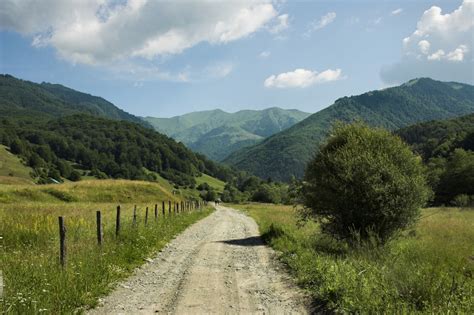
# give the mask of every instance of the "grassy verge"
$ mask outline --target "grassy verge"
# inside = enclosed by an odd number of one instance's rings
[[[0,203],[1,245],[0,259],[4,282],[4,299],[0,305],[0,313],[34,314],[39,313],[70,313],[96,305],[98,297],[110,291],[116,281],[128,276],[131,271],[191,224],[206,216],[211,212],[210,208],[203,210],[169,216],[167,211],[164,219],[160,210],[158,220],[154,220],[154,204],[157,202],[161,211],[161,200],[177,200],[176,197],[170,198],[169,192],[163,191],[159,185],[139,182],[116,181],[92,182],[85,182],[51,186],[15,187],[0,190],[7,202]],[[58,219],[60,215],[65,216],[67,231],[67,266],[64,271],[59,267],[58,254]],[[97,246],[95,216],[97,210],[101,210],[104,229],[104,242],[102,246]],[[120,200],[122,216],[122,230],[119,237],[115,238],[115,228],[116,200]],[[138,209],[137,226],[132,225],[133,208],[136,202]],[[144,225],[145,207],[150,207],[148,225]],[[31,195],[39,197],[33,201],[24,201],[30,199]]]
[[[422,217],[416,226],[382,248],[376,248],[365,246],[358,249],[351,249],[320,234],[317,224],[311,222],[302,226],[298,225],[294,208],[285,206],[251,204],[249,205],[232,205],[236,208],[244,210],[258,222],[263,237],[270,245],[282,253],[281,258],[289,267],[297,282],[311,294],[315,304],[323,309],[347,313],[453,313],[474,314],[474,211],[452,208],[423,210]]]

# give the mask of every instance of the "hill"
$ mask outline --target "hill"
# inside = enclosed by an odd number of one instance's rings
[[[183,145],[166,136],[134,123],[122,121],[118,121],[86,115],[73,115],[45,121],[25,118],[21,119],[16,117],[0,119],[0,142],[9,147],[12,153],[21,157],[25,160],[27,165],[33,169],[33,176],[41,183],[46,183],[52,180],[60,181],[67,179],[74,181],[85,175],[103,179],[107,178],[160,181],[158,177],[162,176],[176,185],[194,187],[196,182],[195,177],[201,176],[203,172],[225,180],[233,174],[228,168],[218,165],[202,156],[191,151]]]
[[[446,120],[438,120],[420,123],[406,127],[396,131],[396,132],[403,140],[411,145],[414,150],[423,157],[426,161],[434,157],[446,157],[457,148],[474,151],[474,113],[460,117]]]
[[[152,125],[157,131],[162,132],[175,139],[184,143],[193,150],[204,154],[214,160],[222,160],[231,153],[243,147],[249,146],[257,143],[269,136],[286,129],[298,122],[309,116],[310,114],[295,110],[286,110],[278,108],[270,108],[263,110],[244,110],[233,113],[228,113],[218,109],[216,110],[196,112],[170,118],[163,118],[145,117],[144,119]]]
[[[0,113],[2,117],[34,117],[37,119],[50,119],[56,117],[60,117],[77,114],[87,114],[117,120],[123,120],[137,123],[147,127],[151,127],[150,125],[139,118],[124,111],[102,98],[77,91],[58,84],[43,83],[39,84],[32,82],[18,79],[10,75],[0,75]]]
[[[413,149],[421,155],[426,164],[428,180],[435,194],[431,204],[438,205],[474,206],[474,114],[464,116],[447,120],[431,121],[417,124],[401,129],[396,132],[401,138],[411,145]]]
[[[5,146],[0,145],[0,184],[32,184],[32,179],[30,174],[32,171],[32,169],[24,165],[20,159],[16,156],[9,152]]]
[[[292,175],[302,178],[306,164],[317,149],[319,144],[323,141],[334,122],[338,121],[349,122],[357,119],[362,120],[370,125],[395,130],[418,122],[456,117],[474,112],[474,86],[460,83],[436,81],[428,78],[421,78],[412,80],[400,86],[365,93],[361,95],[341,98],[332,105],[310,116],[286,130],[276,134],[253,146],[244,148],[231,154],[224,162],[240,169],[245,170],[264,178],[270,177],[279,180],[289,180]]]

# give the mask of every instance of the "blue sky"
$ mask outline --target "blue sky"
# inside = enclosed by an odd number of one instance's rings
[[[144,116],[168,117],[194,111],[218,108],[232,112],[243,109],[260,109],[276,106],[314,112],[330,105],[338,98],[398,84],[415,77],[428,76],[438,79],[473,83],[473,1],[343,1],[285,1],[249,0],[217,2],[191,1],[42,0],[3,0],[0,4],[0,71],[30,81],[59,83],[78,90],[103,97],[132,114]]]

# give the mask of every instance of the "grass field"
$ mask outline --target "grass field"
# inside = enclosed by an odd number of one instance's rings
[[[454,208],[426,209],[422,211],[422,217],[416,226],[382,248],[373,247],[366,245],[357,249],[350,249],[342,244],[321,235],[316,223],[310,222],[303,225],[298,224],[294,208],[287,206],[252,204],[248,205],[232,205],[238,209],[242,209],[255,219],[266,242],[281,253],[281,259],[286,263],[300,286],[306,289],[313,296],[314,305],[322,309],[346,313],[373,313],[398,314],[411,313],[474,314],[474,209],[462,210]]]
[[[197,177],[196,178],[196,182],[197,186],[203,183],[206,183],[217,191],[217,192],[222,193],[224,189],[226,183],[216,178],[210,176],[206,174],[201,175],[203,176]]]
[[[10,153],[4,145],[0,145],[0,184],[31,184],[32,180],[30,176],[32,169],[22,164],[22,163],[18,157]]]
[[[1,251],[0,256],[4,280],[4,299],[0,306],[0,313],[30,314],[41,313],[71,313],[85,309],[96,304],[98,297],[110,291],[116,281],[125,277],[148,257],[161,248],[172,238],[193,223],[209,214],[210,208],[199,211],[162,217],[161,211],[157,221],[154,220],[154,204],[158,203],[160,211],[162,200],[180,200],[179,196],[174,195],[160,185],[146,182],[118,181],[107,180],[103,181],[84,181],[59,185],[31,186],[17,185],[0,188]],[[59,246],[58,225],[58,216],[65,216],[67,232],[67,266],[63,271],[59,265],[58,250]],[[95,214],[97,210],[101,210],[104,229],[104,242],[102,246],[97,246]],[[115,238],[115,221],[116,207],[120,203],[122,210],[122,230],[119,237]],[[138,224],[133,227],[132,218],[134,204],[138,207]],[[144,225],[145,207],[150,207],[148,225]]]

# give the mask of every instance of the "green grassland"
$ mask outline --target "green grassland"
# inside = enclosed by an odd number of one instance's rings
[[[299,222],[294,208],[289,206],[251,204],[232,206],[243,210],[255,219],[266,242],[281,253],[281,258],[288,266],[297,283],[311,294],[316,309],[348,313],[368,313],[403,314],[407,313],[460,314],[474,314],[474,209],[442,208],[424,209],[418,224],[381,248],[365,244],[355,249],[351,249],[321,234],[316,223],[310,222],[303,225]]]
[[[226,183],[218,179],[205,174],[201,175],[203,176],[197,177],[196,178],[196,182],[197,186],[201,184],[206,183],[211,187],[215,189],[217,192],[222,193],[224,190],[225,184]]]
[[[5,146],[0,145],[0,184],[25,184],[32,183],[32,180],[30,174],[32,171],[32,169],[24,165],[18,157],[9,152]]]
[[[1,246],[0,259],[4,280],[4,299],[0,304],[0,313],[26,314],[45,313],[72,313],[96,305],[98,297],[109,292],[117,281],[129,275],[131,271],[187,227],[210,213],[210,208],[197,211],[161,216],[161,201],[179,201],[185,199],[179,191],[174,193],[156,183],[120,180],[92,180],[58,185],[18,185],[0,186],[0,202]],[[58,250],[59,246],[58,225],[58,216],[64,216],[67,230],[67,266],[63,271],[59,265]],[[95,217],[97,210],[101,210],[104,230],[104,242],[102,246],[97,246]],[[116,207],[121,204],[122,230],[119,237],[115,237],[115,223]],[[138,213],[137,226],[132,224],[133,208],[137,204]],[[144,223],[145,207],[150,207],[148,225]],[[158,220],[154,219],[154,204],[158,204],[159,213]]]

